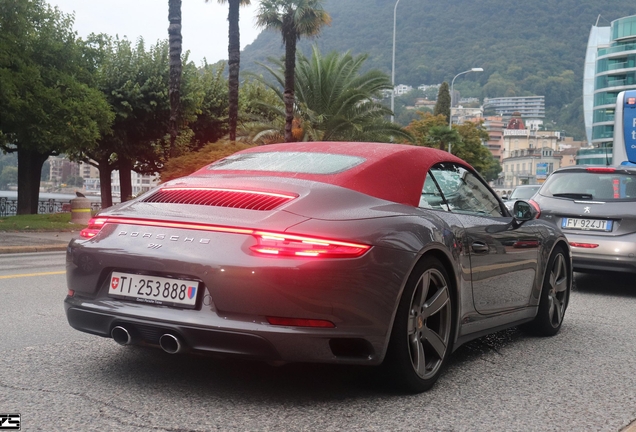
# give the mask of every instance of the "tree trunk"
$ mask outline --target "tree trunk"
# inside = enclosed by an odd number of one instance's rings
[[[132,198],[132,192],[131,173],[133,166],[132,162],[126,158],[122,158],[118,163],[120,183],[120,192],[121,202],[127,201]]]
[[[284,98],[286,118],[285,131],[285,142],[293,142],[294,140],[292,132],[292,127],[294,115],[295,87],[295,61],[297,37],[293,31],[286,35],[285,42],[285,81]]]
[[[17,215],[32,214],[37,214],[38,210],[39,191],[42,166],[44,162],[49,156],[49,154],[42,154],[36,151],[19,146],[17,151],[18,155],[18,198]]]
[[[181,19],[181,0],[169,0],[169,26],[168,30],[169,36],[170,80],[169,85],[170,115],[169,123],[170,135],[170,157],[176,156],[176,146],[175,142],[178,134],[180,113],[180,90],[182,70],[181,56],[182,50]]]
[[[107,161],[98,160],[98,165],[100,182],[101,204],[101,208],[104,209],[113,205],[112,194],[111,180],[112,168]]]
[[[239,16],[240,0],[229,0],[229,13],[228,17],[229,25],[229,40],[228,53],[229,77],[228,81],[229,85],[229,136],[231,142],[235,142],[238,116],[239,79],[240,61],[240,45]]]

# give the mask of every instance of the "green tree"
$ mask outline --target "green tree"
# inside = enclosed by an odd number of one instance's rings
[[[451,100],[449,88],[448,84],[444,81],[440,86],[438,93],[437,101],[435,105],[433,114],[436,116],[440,114],[446,116],[446,123],[448,123],[450,119],[451,113]]]
[[[448,121],[444,114],[439,114],[435,115],[428,113],[417,112],[421,119],[411,122],[406,129],[414,137],[414,143],[417,145],[435,148],[446,151],[449,143],[454,147],[459,143],[460,137],[455,128],[448,129]]]
[[[456,130],[461,138],[458,144],[454,144],[452,148],[453,154],[469,163],[488,181],[494,180],[501,171],[501,167],[499,163],[488,149],[483,143],[487,141],[489,137],[487,132],[483,126],[483,122],[478,123],[470,122],[466,122],[460,125],[454,125],[452,129]]]
[[[487,180],[494,180],[501,171],[499,163],[482,143],[488,140],[488,135],[482,123],[467,122],[461,125],[454,125],[450,130],[443,114],[434,116],[428,113],[420,114],[420,119],[412,122],[406,129],[413,135],[414,144],[446,150],[451,142],[453,154],[466,161],[472,166]]]
[[[188,151],[197,150],[207,144],[215,142],[228,133],[228,127],[226,119],[228,114],[228,86],[227,81],[223,76],[223,66],[218,66],[206,65],[200,69],[197,78],[197,91],[202,94],[202,99],[196,113],[196,119],[189,125],[193,132],[193,139],[188,145]]]
[[[182,15],[181,10],[182,0],[169,0],[169,12],[168,16],[169,22],[168,32],[169,36],[169,56],[170,60],[169,85],[170,116],[169,120],[170,138],[170,153],[173,157],[176,151],[175,144],[179,129],[180,105],[180,93],[182,70],[182,61],[181,57],[182,49],[181,18]]]
[[[330,24],[331,18],[323,7],[323,0],[262,0],[260,6],[256,23],[260,27],[275,29],[281,32],[285,49],[285,67],[284,96],[286,120],[285,125],[285,142],[293,142],[292,125],[294,119],[295,83],[296,45],[302,36],[314,36],[318,34],[324,25]]]
[[[349,53],[341,54],[333,52],[323,57],[318,48],[314,46],[310,60],[301,54],[297,59],[295,84],[296,106],[294,118],[293,139],[297,141],[317,140],[330,141],[389,141],[392,137],[410,140],[410,135],[399,126],[387,120],[391,110],[378,101],[382,91],[392,88],[390,78],[384,73],[374,69],[360,74],[367,55],[354,56]],[[279,118],[284,118],[284,95],[281,90],[285,81],[285,66],[281,61],[270,59],[277,67],[276,69],[263,65],[274,78],[274,83],[262,80],[277,96],[276,104],[268,106]],[[280,130],[271,127],[283,123],[266,121],[272,132],[280,135]]]
[[[169,52],[167,40],[161,41],[147,49],[142,39],[134,45],[126,39],[121,40],[97,35],[93,40],[94,45],[100,46],[97,77],[99,87],[106,97],[115,115],[111,133],[104,135],[99,141],[97,148],[87,150],[75,157],[87,161],[99,167],[102,201],[103,208],[112,205],[110,175],[113,170],[119,170],[122,202],[132,196],[131,169],[143,173],[153,173],[158,171],[170,152],[169,127],[170,108],[169,95]],[[199,85],[199,72],[194,64],[185,58],[182,72],[181,93],[181,132],[191,122],[196,120],[196,112],[200,107],[203,94]],[[177,154],[186,144],[187,140],[176,137]]]
[[[42,0],[2,0],[0,4],[0,147],[5,151],[18,153],[18,214],[37,214],[41,167],[50,155],[71,152],[75,149],[94,147],[102,134],[108,131],[112,116],[104,96],[94,87],[89,51],[84,43],[77,38],[72,28],[73,18],[48,5]]]
[[[236,140],[236,134],[238,118],[239,102],[239,82],[240,60],[240,35],[239,28],[240,6],[250,4],[250,0],[218,0],[219,3],[229,3],[229,12],[228,16],[229,30],[228,60],[229,76],[228,80],[229,92],[228,91],[229,101],[228,119],[229,125],[229,138],[232,143]]]

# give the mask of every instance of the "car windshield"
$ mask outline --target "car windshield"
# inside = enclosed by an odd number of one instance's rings
[[[632,201],[636,200],[636,173],[614,172],[572,171],[565,171],[561,172],[556,172],[549,177],[541,190],[540,194],[549,197],[565,198],[583,200],[626,201]]]
[[[535,186],[531,187],[516,188],[513,192],[510,197],[511,201],[513,199],[526,199],[530,198],[540,189],[540,185]]]

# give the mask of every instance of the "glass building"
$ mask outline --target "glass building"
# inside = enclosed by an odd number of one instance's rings
[[[603,27],[593,26],[590,33],[585,61],[583,94],[585,125],[588,142],[599,148],[611,147],[613,143],[615,106],[618,93],[625,90],[636,89],[636,15],[613,20],[610,27]],[[605,150],[601,150],[599,154],[605,156]]]

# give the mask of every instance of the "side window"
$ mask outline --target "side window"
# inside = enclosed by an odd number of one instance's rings
[[[499,202],[482,181],[475,175],[464,167],[450,163],[442,163],[436,165],[431,169],[430,173],[437,183],[449,208],[453,212],[486,216],[492,216],[499,217],[503,216]]]
[[[420,208],[434,209],[439,210],[450,211],[439,189],[435,183],[429,171],[426,177],[421,196],[419,204]]]

